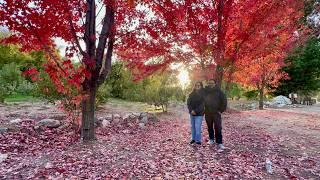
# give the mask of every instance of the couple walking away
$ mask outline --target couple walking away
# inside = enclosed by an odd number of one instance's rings
[[[202,82],[196,82],[193,90],[189,96],[187,102],[188,107],[190,115],[191,123],[191,129],[192,139],[190,144],[196,143],[197,144],[202,144],[202,124],[203,116],[205,116],[206,123],[208,128],[209,138],[208,143],[212,145],[216,142],[220,149],[224,149],[222,137],[222,126],[221,113],[225,111],[227,106],[227,100],[225,95],[219,88],[214,85],[216,85],[215,80],[211,79],[208,82],[208,86],[204,88]]]

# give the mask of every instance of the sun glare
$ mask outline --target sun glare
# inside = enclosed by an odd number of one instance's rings
[[[179,81],[183,88],[185,88],[189,83],[190,82],[189,75],[188,71],[185,69],[181,69],[178,76]]]

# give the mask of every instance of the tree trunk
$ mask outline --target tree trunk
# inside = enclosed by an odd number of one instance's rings
[[[223,76],[223,67],[221,65],[217,65],[216,70],[216,79],[215,77],[216,81],[216,86],[221,89]]]
[[[83,99],[82,104],[82,117],[81,136],[83,141],[90,141],[95,139],[94,121],[95,103],[96,92],[96,88],[91,88],[88,94],[88,97]]]
[[[264,95],[264,85],[262,85],[262,86],[259,90],[259,109],[262,110],[263,110]]]
[[[218,15],[217,34],[217,51],[215,60],[217,64],[216,69],[215,75],[217,76],[215,78],[216,82],[216,86],[220,88],[221,88],[223,73],[223,68],[221,64],[223,63],[224,59],[224,38],[223,19],[223,14],[224,4],[224,0],[219,0],[218,3]]]

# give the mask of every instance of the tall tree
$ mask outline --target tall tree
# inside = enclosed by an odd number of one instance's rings
[[[315,38],[311,38],[305,45],[300,47],[290,54],[286,60],[287,64],[282,70],[289,74],[289,79],[285,79],[280,81],[280,85],[276,90],[275,94],[280,95],[286,95],[293,92],[300,93],[304,95],[308,95],[311,93],[320,89],[320,40]]]
[[[4,43],[18,43],[22,46],[22,50],[42,50],[46,53],[48,61],[46,69],[59,92],[64,93],[68,93],[71,91],[70,86],[76,87],[81,93],[82,120],[81,123],[81,135],[83,140],[94,140],[94,105],[97,89],[105,80],[110,70],[112,56],[116,40],[122,38],[120,28],[132,25],[129,19],[124,19],[124,14],[129,14],[135,17],[139,15],[138,14],[132,0],[106,0],[102,1],[88,0],[84,1],[80,0],[63,0],[59,1],[47,0],[42,1],[34,0],[5,0],[0,2],[0,25],[8,27],[12,35],[1,42]],[[54,50],[55,45],[54,38],[59,38],[65,41],[66,47],[66,59],[60,58]],[[70,59],[77,55],[82,65],[78,68],[73,66]],[[103,11],[103,18],[99,19]],[[96,30],[100,27],[100,31]],[[68,82],[67,85],[63,82]]]
[[[194,64],[198,64],[197,66],[205,72],[211,71],[211,74],[216,78],[218,86],[220,86],[225,73],[225,79],[230,79],[234,70],[233,66],[241,54],[246,52],[248,46],[245,44],[250,44],[255,37],[257,37],[262,29],[267,29],[272,30],[273,27],[280,25],[284,26],[286,30],[292,32],[291,28],[299,29],[298,19],[303,16],[303,2],[299,0],[246,0],[242,1],[226,0],[211,1],[207,0],[185,0],[183,1],[171,1],[159,2],[155,1],[150,4],[150,8],[160,17],[160,24],[165,24],[159,28],[154,30],[156,36],[166,35],[167,39],[173,40],[179,46],[184,48],[185,59],[187,63]],[[284,16],[287,22],[283,23]],[[171,14],[175,16],[168,16],[165,14]],[[250,51],[256,50],[251,47]]]

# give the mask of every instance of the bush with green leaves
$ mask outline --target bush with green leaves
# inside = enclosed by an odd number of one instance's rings
[[[179,85],[178,80],[176,77],[176,72],[159,72],[152,75],[142,80],[138,81],[134,81],[134,77],[129,69],[128,70],[122,62],[116,62],[112,65],[111,72],[102,88],[98,92],[97,96],[98,104],[104,102],[110,97],[115,98],[119,98],[124,100],[133,101],[146,102],[150,104],[162,106],[165,108],[170,101],[184,101],[186,97],[183,89]]]
[[[35,84],[34,93],[33,91],[33,96],[42,98],[47,100],[52,103],[53,103],[57,100],[60,100],[64,98],[56,89],[52,82],[51,81],[49,75],[43,70],[41,69],[39,70],[40,74],[40,78],[38,78],[42,80],[38,81],[37,81],[33,84]]]
[[[251,91],[247,91],[243,94],[247,99],[248,100],[257,100],[258,99],[259,91],[257,90],[249,90]]]
[[[106,103],[111,96],[111,86],[105,83],[104,84],[100,86],[97,92],[96,97],[95,107],[97,107],[102,104]]]
[[[8,64],[4,64],[0,71],[0,101],[3,102],[6,97],[12,95],[20,93],[24,95],[30,95],[32,92],[34,87],[31,82],[29,82],[21,75],[21,71],[19,70],[19,66],[16,65],[16,63],[12,63]]]
[[[234,100],[238,100],[243,96],[244,90],[239,84],[233,83],[230,86],[229,92],[228,90],[227,92],[227,96],[233,100],[236,99]]]
[[[157,73],[152,76],[148,78],[149,82],[145,87],[145,91],[144,102],[158,106],[162,107],[163,111],[167,111],[167,107],[169,102],[172,101],[184,101],[185,99],[185,94],[181,87],[179,85],[177,77],[175,73],[177,72],[163,72],[161,73]]]

